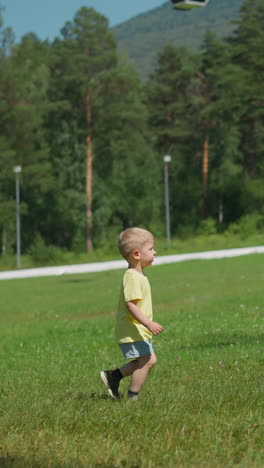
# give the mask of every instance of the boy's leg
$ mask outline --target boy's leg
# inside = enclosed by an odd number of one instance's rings
[[[129,362],[127,364],[121,367],[114,370],[110,370],[102,371],[100,373],[101,378],[106,386],[110,395],[115,399],[119,399],[120,398],[119,391],[118,392],[120,380],[124,377],[130,376],[135,370],[137,368],[138,364],[137,360]]]
[[[147,376],[150,369],[155,365],[157,360],[155,353],[151,353],[150,355],[142,356],[134,360],[129,362],[123,366],[113,371],[102,371],[100,374],[103,381],[107,387],[109,393],[115,400],[120,398],[118,390],[121,378],[126,377],[131,375],[131,383],[127,394],[133,395],[137,395],[143,384]]]
[[[151,368],[155,365],[157,361],[155,353],[151,353],[150,355],[142,356],[137,359],[137,365],[132,374],[130,388],[129,386],[129,391],[133,393],[133,394],[137,394],[140,390]],[[136,361],[131,361],[134,362]]]
[[[138,358],[134,360],[129,362],[123,366],[119,368],[119,370],[124,378],[125,377],[132,375],[135,370],[137,369],[138,365]]]

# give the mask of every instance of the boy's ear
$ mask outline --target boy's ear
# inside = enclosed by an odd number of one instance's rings
[[[137,249],[135,249],[134,251],[133,249],[132,256],[135,260],[139,260],[140,258],[140,251]]]

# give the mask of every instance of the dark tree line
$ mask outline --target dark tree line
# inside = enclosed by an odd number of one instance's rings
[[[48,245],[88,251],[110,239],[121,229],[130,225],[141,225],[162,234],[164,224],[163,179],[163,155],[170,154],[172,158],[170,169],[170,190],[172,229],[173,234],[196,229],[203,219],[213,218],[221,230],[248,214],[263,214],[264,190],[264,92],[263,88],[264,64],[263,50],[264,36],[264,6],[262,0],[245,0],[233,36],[219,41],[211,31],[205,32],[203,47],[198,55],[169,45],[160,52],[157,68],[146,84],[142,85],[134,69],[123,59],[118,56],[115,39],[109,29],[107,20],[93,9],[83,8],[77,12],[72,22],[67,22],[61,32],[61,37],[52,42],[39,40],[35,34],[26,34],[18,44],[14,43],[11,30],[0,24],[0,127],[0,226],[2,253],[11,252],[15,244],[15,196],[13,166],[22,165],[21,186],[22,245],[26,252],[39,236]]]

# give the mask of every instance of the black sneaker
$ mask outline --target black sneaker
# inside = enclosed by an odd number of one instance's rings
[[[118,390],[120,381],[116,379],[112,376],[112,371],[110,370],[106,370],[108,371],[101,371],[100,374],[102,380],[106,386],[111,397],[115,399],[119,399],[120,397]]]

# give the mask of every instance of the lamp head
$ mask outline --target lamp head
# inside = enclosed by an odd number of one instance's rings
[[[170,163],[171,161],[171,156],[169,155],[165,155],[163,159],[164,161],[164,163]]]

